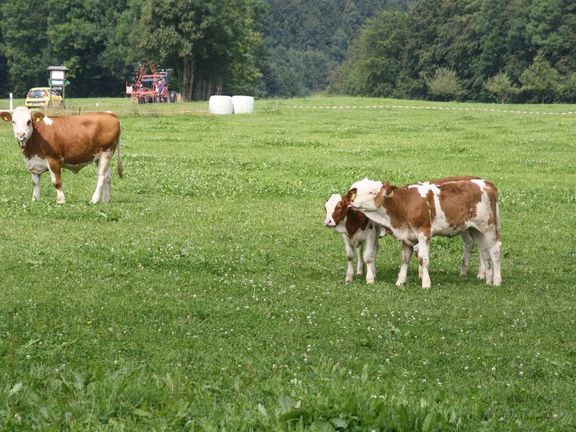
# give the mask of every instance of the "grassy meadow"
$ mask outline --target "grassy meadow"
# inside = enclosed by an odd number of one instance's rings
[[[42,175],[42,201],[32,203],[32,184],[8,123],[0,125],[0,430],[15,431],[335,430],[370,431],[572,431],[576,429],[576,248],[573,239],[576,233],[576,115],[537,114],[574,111],[574,106],[546,105],[521,106],[442,103],[346,98],[314,98],[285,101],[257,101],[255,115],[207,116],[207,103],[138,106],[121,99],[70,101],[71,110],[116,109],[121,115],[125,178],[117,179],[114,162],[110,205],[89,205],[96,178],[94,167],[62,174],[67,203],[58,206],[48,174]],[[459,174],[482,175],[499,187],[503,240],[503,286],[491,288],[476,280],[477,250],[468,279],[459,277],[462,240],[435,238],[431,246],[431,290],[421,290],[414,259],[405,288],[394,286],[401,259],[401,245],[389,238],[382,238],[375,285],[366,285],[361,276],[345,285],[346,262],[341,237],[323,226],[324,202],[332,192],[345,192],[351,183],[366,176],[399,184]],[[305,106],[355,106],[347,109],[301,108]]]

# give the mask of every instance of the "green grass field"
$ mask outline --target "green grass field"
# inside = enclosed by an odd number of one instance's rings
[[[576,181],[575,114],[555,115],[534,113],[575,111],[573,106],[501,106],[342,98],[315,98],[291,101],[256,101],[257,114],[238,116],[206,116],[207,103],[139,107],[122,100],[71,101],[72,110],[117,109],[121,114],[125,179],[113,177],[111,205],[89,205],[96,178],[94,167],[62,175],[67,204],[57,205],[48,174],[42,177],[42,201],[32,203],[32,184],[9,125],[2,122],[0,134],[0,431],[334,430],[387,431],[573,431],[576,427],[576,256],[575,235]],[[405,288],[394,286],[401,259],[400,244],[389,238],[382,238],[375,285],[366,285],[361,277],[344,285],[346,265],[341,237],[323,226],[324,202],[332,192],[344,192],[353,181],[366,176],[399,184],[458,174],[480,175],[494,181],[499,188],[503,237],[503,286],[490,288],[472,277],[460,279],[461,239],[434,238],[431,247],[431,290],[420,289],[415,259]],[[302,106],[357,106],[346,109],[292,108]],[[475,250],[472,273],[479,261]],[[525,109],[533,114],[505,112]]]

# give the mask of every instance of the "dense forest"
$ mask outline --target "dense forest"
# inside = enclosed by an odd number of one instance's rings
[[[381,11],[390,10],[400,10],[405,11],[415,0],[270,0],[265,39],[267,58],[265,73],[266,90],[270,94],[287,97],[326,90],[339,66],[345,59],[351,42],[357,38],[364,22]]]
[[[497,101],[576,102],[576,3],[572,0],[164,0],[47,0],[40,2],[0,0],[0,94],[5,95],[11,91],[22,97],[31,86],[47,85],[47,66],[63,64],[68,67],[71,84],[66,93],[73,96],[120,96],[140,63],[149,63],[176,70],[170,87],[182,93],[184,99],[204,99],[216,93],[290,97],[319,92],[391,97]]]

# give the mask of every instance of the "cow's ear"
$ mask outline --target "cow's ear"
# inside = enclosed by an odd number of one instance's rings
[[[384,182],[382,187],[381,190],[382,195],[386,198],[390,198],[394,196],[395,192],[397,189],[397,187],[387,182]]]
[[[4,121],[8,122],[12,121],[12,116],[10,112],[2,111],[4,112],[0,112],[0,119],[1,117]]]
[[[44,113],[40,112],[35,112],[32,114],[32,118],[36,123],[39,122],[44,119],[45,116]]]
[[[349,203],[352,203],[355,199],[357,195],[357,189],[355,188],[349,190],[345,198]]]
[[[394,186],[387,182],[383,182],[383,184],[379,192],[376,196],[374,201],[374,205],[378,208],[382,207],[386,198],[390,198],[393,197],[397,188],[398,187]]]

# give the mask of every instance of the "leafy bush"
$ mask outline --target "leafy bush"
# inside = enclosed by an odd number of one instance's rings
[[[494,76],[490,78],[487,82],[485,86],[488,91],[493,94],[500,99],[501,103],[509,102],[510,98],[519,93],[519,89],[513,85],[512,81],[511,81],[506,73],[501,72]]]
[[[436,98],[444,100],[459,99],[464,93],[464,89],[457,76],[456,70],[441,67],[436,70],[433,76],[424,76],[424,79],[428,88],[429,94]]]

